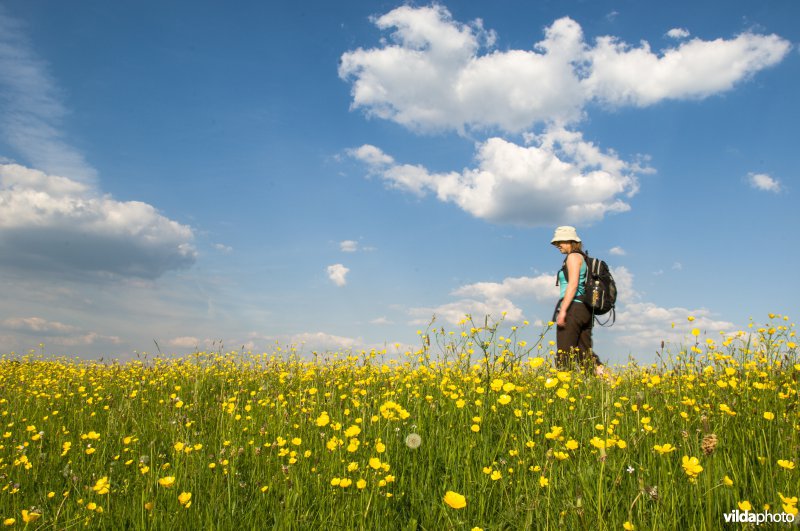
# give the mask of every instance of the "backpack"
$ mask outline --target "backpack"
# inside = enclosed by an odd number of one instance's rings
[[[584,294],[576,299],[587,305],[601,326],[615,322],[615,306],[617,295],[616,285],[607,263],[599,258],[592,258],[586,253],[575,250],[583,256],[587,266],[587,271],[584,288]],[[600,323],[596,316],[608,314],[612,313],[604,323]],[[562,269],[565,280],[569,279],[565,260]]]

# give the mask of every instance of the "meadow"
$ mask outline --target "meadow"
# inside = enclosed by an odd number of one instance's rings
[[[783,315],[770,315],[766,323],[712,337],[695,328],[682,345],[665,346],[655,363],[617,365],[608,380],[552,367],[553,352],[544,330],[467,319],[451,332],[434,324],[420,332],[420,348],[411,351],[305,352],[288,345],[267,353],[200,352],[184,357],[141,357],[124,363],[53,357],[41,353],[5,354],[0,362],[0,525],[12,529],[68,529],[80,527],[115,529],[723,529],[724,514],[736,510],[797,515],[800,490],[800,412],[797,406],[800,369],[794,325]]]

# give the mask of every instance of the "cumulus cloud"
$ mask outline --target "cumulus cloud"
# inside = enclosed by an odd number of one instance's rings
[[[349,51],[341,56],[339,77],[352,83],[352,108],[364,110],[368,115],[390,120],[417,131],[455,130],[497,128],[510,132],[520,132],[540,123],[568,123],[581,119],[587,103],[596,102],[617,106],[627,105],[646,106],[668,99],[701,98],[730,89],[737,83],[782,60],[792,46],[778,35],[763,35],[747,32],[730,39],[701,40],[696,38],[682,42],[676,47],[654,52],[646,41],[633,47],[613,36],[603,36],[590,43],[585,40],[581,26],[569,17],[558,19],[544,29],[544,38],[528,50],[493,48],[498,36],[484,28],[480,20],[466,24],[455,21],[444,6],[419,7],[403,6],[375,19],[376,26],[390,35],[379,47]],[[683,35],[683,30],[673,30],[673,35]]]
[[[365,163],[371,173],[379,176],[391,187],[421,196],[432,193],[441,201],[455,204],[473,216],[491,221],[527,226],[589,223],[603,218],[606,214],[627,211],[630,207],[626,200],[638,191],[638,174],[652,171],[641,163],[623,161],[612,151],[605,152],[592,143],[582,139],[582,134],[555,127],[541,134],[526,136],[530,145],[522,146],[497,137],[491,138],[478,146],[477,167],[465,169],[461,172],[432,173],[422,166],[396,163],[393,158],[373,146],[364,146],[349,151],[351,156]]]
[[[345,240],[340,242],[340,250],[343,252],[356,252],[358,249],[358,242],[353,240]]]
[[[736,329],[734,323],[714,319],[710,311],[702,308],[696,309],[690,309],[681,307],[663,308],[651,302],[635,302],[627,304],[617,312],[617,317],[615,325],[612,330],[616,336],[616,343],[637,348],[657,348],[661,341],[675,345],[693,343],[695,339],[690,334],[691,329],[696,327],[713,339],[719,338],[719,332],[732,332]],[[695,321],[690,323],[686,318],[691,315],[695,317]]]
[[[167,341],[167,345],[177,348],[185,348],[192,349],[197,347],[201,342],[198,338],[190,336],[182,336],[171,339]]]
[[[118,201],[107,195],[99,194],[91,185],[14,164],[0,164],[0,264],[21,268],[74,274],[99,273],[153,279],[170,270],[188,267],[195,262],[196,252],[192,244],[194,235],[191,228],[165,217],[149,204],[136,201]]]
[[[683,28],[673,28],[668,31],[665,35],[671,38],[681,40],[679,39],[684,39],[690,36],[690,32]]]
[[[750,186],[758,190],[776,193],[780,192],[782,189],[781,183],[776,179],[767,174],[759,173],[749,173],[747,179]]]
[[[644,107],[669,99],[700,99],[732,89],[737,83],[748,78],[757,72],[781,61],[791,48],[790,43],[776,35],[763,35],[744,33],[732,39],[716,39],[712,41],[704,41],[696,38],[683,42],[676,48],[667,49],[661,54],[654,53],[645,41],[635,48],[610,36],[598,38],[595,46],[587,51],[587,58],[591,66],[589,75],[581,81],[588,96],[602,102],[617,106],[628,105]]]
[[[710,311],[703,308],[663,307],[653,302],[644,301],[634,285],[634,276],[626,267],[614,267],[612,271],[618,290],[615,326],[603,330],[603,335],[614,343],[617,349],[658,349],[662,340],[673,345],[684,344],[695,341],[690,333],[693,328],[698,328],[709,337],[716,337],[721,331],[734,332],[734,323],[715,319]],[[456,326],[467,314],[480,321],[487,315],[496,320],[506,311],[505,321],[510,324],[519,323],[526,319],[542,327],[550,319],[553,307],[558,297],[558,290],[555,286],[555,274],[543,274],[535,277],[523,277],[507,278],[500,282],[479,282],[462,286],[452,291],[451,295],[459,299],[436,306],[410,308],[408,312],[411,318],[410,324],[424,325],[434,316]],[[540,313],[544,318],[527,315],[521,306]],[[690,323],[687,319],[691,314],[696,319]]]
[[[539,301],[551,301],[557,298],[559,292],[555,284],[555,275],[543,274],[535,277],[509,277],[499,283],[493,282],[480,282],[466,285],[458,288],[451,293],[456,296],[467,297],[477,297],[489,300],[498,300],[510,297],[521,297],[528,298],[532,297]]]
[[[498,319],[505,311],[505,321],[515,323],[522,322],[525,318],[524,312],[511,299],[520,300],[532,299],[540,302],[551,303],[558,299],[558,289],[555,285],[555,274],[544,274],[534,277],[509,277],[500,282],[479,282],[462,286],[452,291],[451,295],[459,297],[459,300],[433,307],[420,307],[409,309],[413,324],[426,324],[434,314],[452,324],[458,324],[467,314],[477,318],[483,318],[486,314]]]
[[[617,256],[624,256],[626,255],[626,251],[622,248],[618,246],[614,246],[616,247],[612,247],[609,251],[609,254]]]
[[[340,287],[346,285],[346,276],[350,269],[341,264],[337,263],[327,267],[327,273],[330,280],[335,284]]]

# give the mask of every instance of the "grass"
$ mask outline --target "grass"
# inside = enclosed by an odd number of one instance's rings
[[[0,521],[11,528],[64,529],[81,526],[112,529],[556,529],[720,529],[725,513],[750,505],[753,512],[796,513],[800,484],[800,415],[797,391],[800,369],[794,327],[780,315],[763,326],[708,342],[697,329],[688,347],[664,352],[656,364],[616,366],[611,381],[551,368],[552,355],[542,333],[485,321],[480,327],[467,320],[455,333],[431,326],[421,337],[423,346],[415,352],[312,353],[304,357],[291,349],[262,354],[200,352],[183,358],[138,359],[123,364],[14,354],[0,359]],[[444,500],[452,501],[462,496],[466,506],[455,509]]]

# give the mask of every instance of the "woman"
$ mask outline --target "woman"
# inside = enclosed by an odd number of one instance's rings
[[[557,284],[560,289],[560,299],[556,308],[557,344],[556,365],[562,369],[571,368],[576,361],[580,366],[588,370],[593,369],[596,375],[601,376],[605,374],[604,367],[592,349],[592,328],[594,317],[589,307],[580,300],[584,294],[587,268],[581,240],[573,226],[561,226],[556,229],[551,243],[566,257],[557,277]]]

